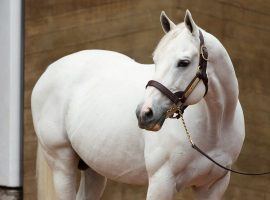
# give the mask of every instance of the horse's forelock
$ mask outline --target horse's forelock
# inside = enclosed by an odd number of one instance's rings
[[[184,23],[183,22],[179,24],[174,29],[170,31],[166,34],[164,36],[160,41],[153,53],[153,57],[155,57],[155,55],[157,55],[161,52],[162,52],[164,48],[168,43],[170,41],[174,39],[182,33],[185,27]]]

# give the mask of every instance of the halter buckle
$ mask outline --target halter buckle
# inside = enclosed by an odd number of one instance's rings
[[[202,58],[206,61],[210,60],[208,58],[208,52],[206,47],[203,43],[203,45],[201,45],[200,52],[202,56]]]
[[[183,105],[177,105],[175,104],[167,110],[166,115],[167,118],[175,118],[179,119],[181,113],[182,115],[183,113],[181,106]]]

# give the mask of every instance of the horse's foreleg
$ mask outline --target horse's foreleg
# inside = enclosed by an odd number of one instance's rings
[[[99,200],[101,197],[104,191],[106,184],[107,179],[103,176],[99,174],[90,168],[89,168],[86,170],[81,172],[81,178],[80,185],[76,200]]]
[[[176,191],[176,185],[175,178],[169,168],[164,166],[158,170],[153,174],[149,177],[149,184],[147,194],[147,200],[172,200],[174,195]]]
[[[195,199],[198,200],[221,200],[228,186],[230,179],[230,172],[228,172],[228,173],[219,179],[210,186],[205,186],[194,188],[195,195]]]

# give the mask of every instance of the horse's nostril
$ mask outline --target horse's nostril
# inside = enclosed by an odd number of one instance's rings
[[[153,110],[151,108],[147,108],[142,114],[142,118],[141,118],[144,123],[147,123],[152,120],[154,115],[153,114]]]
[[[148,108],[146,112],[145,111],[145,116],[149,119],[153,117],[153,112],[151,108]]]

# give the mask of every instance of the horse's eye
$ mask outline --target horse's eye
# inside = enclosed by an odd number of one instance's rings
[[[180,60],[177,65],[177,67],[187,67],[190,63],[190,61],[188,60]]]

